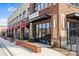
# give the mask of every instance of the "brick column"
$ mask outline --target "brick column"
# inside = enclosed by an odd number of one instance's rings
[[[61,47],[65,47],[66,46],[67,36],[66,23],[66,18],[64,17],[66,17],[64,13],[60,13],[59,16],[59,21],[60,19],[59,24],[59,35],[60,39],[61,43],[60,41]]]
[[[57,14],[53,14],[51,17],[51,26],[52,24],[51,29],[51,45],[52,47],[55,43],[57,46],[55,47],[58,47],[58,22],[57,24],[58,18],[57,17],[58,15]]]

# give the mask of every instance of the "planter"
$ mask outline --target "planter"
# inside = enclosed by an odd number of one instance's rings
[[[26,48],[31,50],[36,53],[40,53],[41,51],[41,47],[36,45],[33,43],[21,41],[17,40],[19,41],[16,41],[16,45],[20,45]]]

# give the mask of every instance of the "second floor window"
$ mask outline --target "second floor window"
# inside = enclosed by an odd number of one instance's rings
[[[72,5],[79,7],[79,3],[69,3]]]
[[[21,13],[19,16],[19,20],[21,20]]]
[[[18,22],[18,15],[16,18]]]
[[[26,16],[26,9],[23,13],[23,18],[27,17]]]
[[[36,3],[35,5],[34,12],[39,11],[49,6],[49,3]]]
[[[27,16],[29,16],[30,12],[28,8],[27,11]]]

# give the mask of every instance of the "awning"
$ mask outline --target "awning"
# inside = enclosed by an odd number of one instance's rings
[[[67,17],[73,19],[79,19],[79,13],[70,13],[72,14],[68,14]]]
[[[14,28],[14,26],[10,26],[9,25],[8,30],[13,30]]]
[[[14,28],[15,30],[19,28],[20,27],[19,23],[18,25],[15,25]]]
[[[30,22],[42,19],[50,19],[52,17],[49,15],[42,15],[44,16],[39,16],[32,19],[30,19]]]
[[[25,21],[26,22],[21,22],[20,24],[20,28],[24,28],[25,27],[29,28],[29,23]]]

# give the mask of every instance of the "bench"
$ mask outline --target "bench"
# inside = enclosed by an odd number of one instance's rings
[[[29,42],[20,41],[16,41],[16,45],[20,45],[31,50],[36,53],[42,52],[41,51],[41,47]]]

